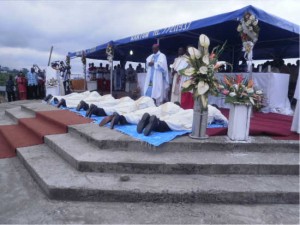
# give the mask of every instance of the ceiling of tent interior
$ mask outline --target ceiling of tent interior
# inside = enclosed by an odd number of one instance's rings
[[[227,47],[220,60],[225,60],[229,62],[240,59],[243,55],[242,50],[242,43],[239,34],[236,29],[241,19],[245,12],[249,12],[255,15],[259,21],[260,32],[258,40],[255,45],[253,58],[254,60],[265,59],[271,59],[276,57],[283,58],[299,58],[299,25],[297,25],[261,10],[252,6],[248,6],[235,11],[214,16],[207,18],[152,31],[114,41],[113,42],[115,50],[115,60],[123,60],[137,62],[144,62],[146,58],[151,52],[151,47],[159,38],[160,50],[168,56],[168,61],[172,61],[176,56],[178,47],[185,47],[191,45],[196,47],[198,44],[198,38],[200,34],[205,34],[211,39],[211,47],[222,44],[227,40]],[[105,49],[108,43],[107,43],[85,50],[87,58],[94,59],[106,59]],[[72,57],[81,56],[81,52],[68,53]],[[132,50],[132,55],[129,54]]]

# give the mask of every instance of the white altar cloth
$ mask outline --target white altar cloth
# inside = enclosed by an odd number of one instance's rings
[[[145,78],[146,78],[147,73],[137,73],[138,85],[139,86],[141,95],[143,95],[144,91]]]
[[[290,102],[288,98],[289,74],[277,73],[252,73],[253,81],[254,81],[254,85],[260,89],[262,89],[265,95],[267,105],[262,111],[291,115],[292,113]],[[225,98],[222,96],[219,97],[209,96],[209,104],[215,104],[223,108],[229,108],[229,104],[225,104]],[[234,76],[241,73],[216,73],[216,77],[221,81],[225,75],[230,76]],[[242,73],[243,77],[249,76],[249,73]]]

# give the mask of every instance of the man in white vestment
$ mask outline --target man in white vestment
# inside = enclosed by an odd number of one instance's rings
[[[168,69],[166,56],[162,53],[160,52],[158,44],[154,44],[152,47],[153,54],[150,55],[146,60],[147,75],[145,80],[144,89],[144,96],[148,96],[154,99],[155,99],[157,105],[161,105],[166,97],[167,97],[167,90],[169,86],[169,82]]]
[[[173,64],[171,65],[173,77],[173,82],[171,94],[171,102],[177,102],[181,103],[181,94],[182,84],[189,78],[186,76],[180,75],[179,72],[181,70],[187,68],[188,64],[187,59],[185,53],[186,52],[184,48],[182,47],[181,46],[178,50],[178,57],[176,58],[175,59]]]

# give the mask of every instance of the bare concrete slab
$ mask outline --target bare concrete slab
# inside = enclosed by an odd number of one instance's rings
[[[68,200],[109,201],[116,201],[135,202],[140,201],[163,202],[175,202],[238,203],[248,204],[263,203],[290,203],[299,204],[299,176],[264,175],[260,176],[254,175],[158,175],[130,174],[130,180],[127,182],[121,182],[119,177],[125,174],[89,173],[80,173],[64,161],[49,148],[45,145],[38,145],[35,146],[16,149],[19,157],[48,196],[53,199]]]
[[[139,173],[190,174],[278,174],[299,175],[299,153],[265,152],[210,151],[210,149],[203,151],[168,151],[160,152],[150,149],[147,151],[125,151],[121,149],[100,149],[83,139],[79,139],[69,134],[60,134],[58,135],[49,135],[45,137],[45,143],[58,154],[75,168],[81,171],[90,172],[108,172]]]
[[[143,150],[147,151],[150,149],[161,152],[164,151],[206,151],[208,148],[212,151],[241,151],[272,152],[290,152],[299,153],[299,141],[283,140],[275,140],[268,137],[261,137],[259,136],[250,138],[249,142],[231,142],[227,136],[214,136],[204,140],[200,140],[192,139],[187,136],[178,137],[173,140],[158,147],[154,147],[143,142],[136,140],[131,137],[114,130],[112,130],[106,127],[100,127],[95,124],[82,124],[80,125],[73,125],[68,127],[69,133],[78,137],[82,138],[96,146],[97,146],[101,149],[107,149],[122,148],[125,150],[135,150],[139,151]]]
[[[33,118],[35,117],[35,113],[33,112],[22,110],[21,106],[19,106],[17,107],[5,110],[5,114],[11,119],[15,122],[17,123],[18,121],[18,119],[25,118]]]
[[[50,200],[44,194],[21,163],[18,158],[0,159],[0,188],[1,192],[0,199],[0,223],[5,224],[100,224],[194,224],[299,224],[299,205],[295,204],[271,204],[247,205],[225,204],[217,204],[155,203],[144,202],[136,203],[108,202],[85,202],[63,201]]]
[[[42,102],[42,100],[37,101],[39,102],[29,103],[27,104],[23,104],[21,105],[22,109],[23,110],[35,113],[35,112],[44,111],[59,110],[59,109],[53,106]]]

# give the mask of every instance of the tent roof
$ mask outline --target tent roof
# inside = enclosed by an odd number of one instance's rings
[[[198,42],[198,38],[201,33],[206,34],[211,40],[211,46],[219,45],[227,40],[227,50],[224,54],[224,58],[229,61],[241,53],[242,44],[238,33],[236,29],[245,12],[249,12],[255,15],[259,21],[260,31],[259,37],[254,50],[254,59],[267,59],[276,57],[287,58],[295,58],[299,57],[299,25],[295,24],[266,12],[250,5],[235,11],[222,14],[194,21],[152,31],[114,41],[115,51],[115,60],[119,60],[124,59],[128,61],[144,61],[151,51],[151,46],[159,40],[161,51],[168,56],[176,56],[178,47],[192,45],[197,46]],[[85,50],[87,58],[94,59],[106,59],[105,50],[108,43],[105,43],[94,48]],[[72,57],[81,56],[81,52],[75,52],[67,54]],[[130,50],[133,50],[133,55],[129,55]]]

